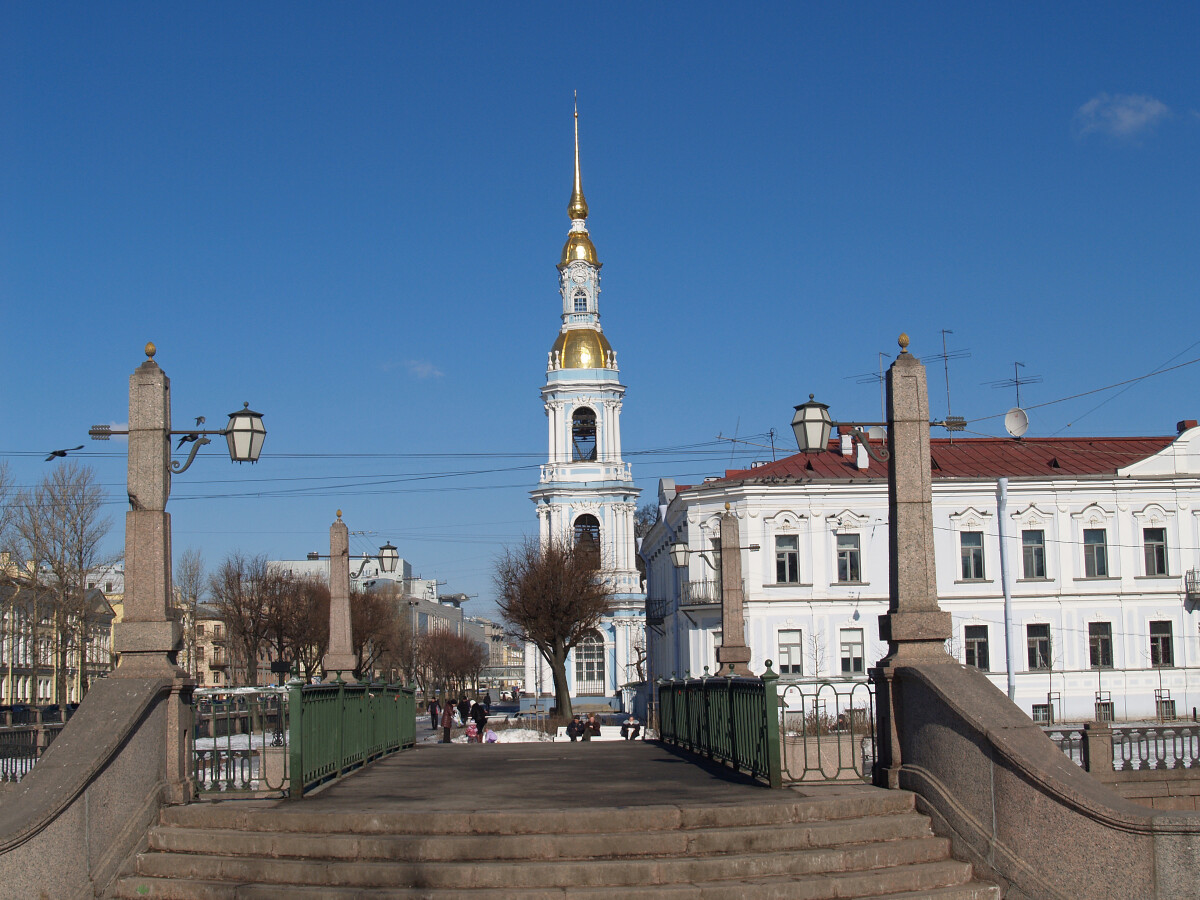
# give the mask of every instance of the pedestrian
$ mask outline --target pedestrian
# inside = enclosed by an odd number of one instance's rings
[[[490,691],[486,691],[484,697],[483,701],[484,707],[486,712],[490,715],[491,699],[490,695]]]
[[[470,702],[465,694],[460,696],[458,707],[459,716],[461,724],[465,724],[467,720],[470,708]]]
[[[447,744],[451,743],[451,733],[455,720],[455,706],[447,701],[441,712],[441,723],[443,730],[443,743]]]
[[[590,713],[585,724],[585,732],[582,740],[589,741],[593,737],[600,737],[601,732],[599,723],[595,713]]]
[[[478,737],[478,741],[482,743],[483,737],[488,716],[483,704],[475,703],[470,712],[472,718],[476,726],[476,730]]]
[[[575,742],[583,736],[585,727],[579,714],[575,714],[570,723],[566,726],[565,733],[571,742]]]
[[[627,719],[622,723],[620,732],[622,737],[627,740],[636,740],[641,732],[641,723],[631,712]]]
[[[431,730],[436,730],[439,724],[440,708],[437,699],[432,699],[428,705],[428,712],[430,716],[431,724]]]

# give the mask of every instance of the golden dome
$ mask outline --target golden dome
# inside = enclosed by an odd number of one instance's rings
[[[576,328],[560,334],[551,350],[560,354],[561,368],[605,368],[608,354],[611,349],[610,344],[601,332],[588,328]]]
[[[560,265],[566,265],[574,260],[582,260],[598,267],[601,265],[598,260],[595,248],[586,231],[571,231],[568,236],[563,248]]]

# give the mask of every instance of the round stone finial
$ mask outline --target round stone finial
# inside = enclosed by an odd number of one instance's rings
[[[729,511],[731,507],[729,502],[727,500],[724,505],[724,510]]]
[[[336,512],[337,519],[340,521],[342,517],[342,510],[338,509]]]
[[[148,342],[145,347],[145,353],[149,359],[153,359],[156,353],[156,345],[152,342]]]
[[[902,352],[906,352],[909,345],[909,336],[905,333],[901,333],[898,339],[898,344]]]

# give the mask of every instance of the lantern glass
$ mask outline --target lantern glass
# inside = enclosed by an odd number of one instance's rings
[[[382,572],[390,574],[395,572],[398,564],[398,550],[389,542],[380,548],[379,555],[380,563]]]
[[[679,541],[671,544],[669,548],[669,554],[673,564],[677,568],[683,568],[687,566],[689,550],[686,543]]]
[[[225,433],[231,460],[238,462],[257,462],[265,439],[266,432],[262,420],[262,414],[249,410],[247,402],[242,409],[230,414],[227,428]]]
[[[809,402],[796,406],[792,426],[800,452],[821,452],[827,449],[832,426],[832,422],[827,405],[815,401],[810,393]]]

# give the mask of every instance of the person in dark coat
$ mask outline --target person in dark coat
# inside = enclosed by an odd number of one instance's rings
[[[600,725],[596,717],[595,713],[590,713],[584,727],[583,741],[590,741],[592,737],[599,737],[601,733],[600,729]]]
[[[430,701],[428,709],[431,721],[431,729],[435,730],[438,727],[440,714],[440,709],[438,701],[435,699]]]
[[[462,695],[459,700],[458,707],[460,722],[464,725],[466,724],[470,709],[470,702],[466,696]]]
[[[476,703],[471,707],[470,714],[477,727],[477,741],[482,743],[487,719],[487,713],[482,703]]]
[[[451,743],[451,732],[454,725],[455,706],[448,701],[442,708],[441,717],[441,723],[444,734],[442,743]]]
[[[635,740],[639,737],[641,730],[641,725],[639,720],[631,713],[626,720],[622,723],[620,731],[622,737],[628,740]]]
[[[576,714],[571,721],[566,727],[565,732],[570,741],[574,742],[582,737],[585,729],[584,725],[579,714]]]

